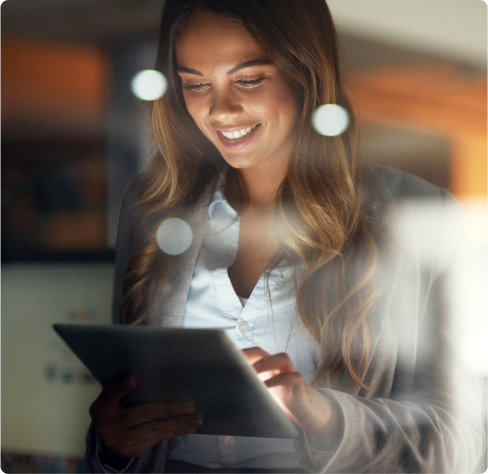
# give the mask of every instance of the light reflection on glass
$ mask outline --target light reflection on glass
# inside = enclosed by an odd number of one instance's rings
[[[440,307],[445,319],[439,327],[440,332],[446,330],[447,324],[454,343],[452,349],[465,370],[482,377],[486,377],[487,373],[488,347],[485,342],[488,325],[486,318],[488,301],[486,297],[487,274],[486,269],[486,245],[483,240],[486,236],[486,204],[481,201],[461,201],[458,206],[452,201],[445,203],[427,199],[412,199],[401,202],[386,219],[391,221],[389,239],[403,255],[404,266],[410,262],[419,261],[419,275],[425,275],[432,271],[433,262],[437,273],[433,276],[436,281]],[[426,361],[430,355],[430,347],[418,346],[418,362]]]
[[[488,301],[486,289],[488,286],[487,261],[488,216],[486,199],[465,199],[458,200],[461,215],[463,220],[467,244],[466,253],[469,274],[463,279],[469,293],[469,298],[462,308],[464,314],[455,321],[455,332],[459,340],[458,344],[462,350],[461,355],[468,366],[476,373],[485,378],[488,374],[488,346],[485,341],[488,333]],[[452,291],[458,290],[453,286]]]
[[[347,111],[341,106],[334,104],[327,104],[320,106],[316,109],[312,120],[312,124],[315,130],[322,135],[327,136],[335,136],[339,135],[345,131],[349,124],[349,116]]]
[[[141,100],[150,101],[156,100],[163,96],[166,91],[167,85],[167,81],[164,75],[158,71],[154,70],[143,70],[134,76],[131,83],[131,89],[135,96]]]
[[[162,222],[158,228],[156,236],[157,242],[162,251],[170,255],[178,255],[184,253],[191,246],[193,239],[193,235],[191,227],[184,221],[178,218],[171,218]]]

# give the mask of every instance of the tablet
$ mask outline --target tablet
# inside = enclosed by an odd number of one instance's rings
[[[90,371],[103,387],[127,375],[133,375],[137,385],[120,401],[126,407],[155,402],[189,402],[195,405],[197,414],[201,414],[204,423],[197,430],[197,434],[206,434],[256,437],[291,438],[298,436],[298,432],[268,391],[242,353],[222,330],[142,327],[119,325],[54,324],[54,329]]]

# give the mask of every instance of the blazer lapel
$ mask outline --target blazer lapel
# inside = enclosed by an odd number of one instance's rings
[[[153,307],[150,315],[151,325],[167,327],[181,327],[183,323],[184,314],[190,286],[196,264],[197,259],[202,243],[208,219],[208,209],[209,203],[215,189],[216,182],[212,182],[203,193],[195,207],[190,210],[184,210],[179,217],[189,224],[192,230],[193,236],[193,240],[189,249],[181,256],[173,277],[164,290],[162,295],[157,304]]]

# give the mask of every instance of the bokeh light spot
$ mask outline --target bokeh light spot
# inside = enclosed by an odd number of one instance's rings
[[[164,75],[158,71],[154,70],[143,70],[134,76],[132,80],[131,87],[132,91],[136,97],[142,100],[149,101],[156,100],[163,96],[166,91],[167,85],[167,81]]]
[[[322,135],[327,136],[335,136],[339,135],[345,131],[349,124],[349,116],[347,111],[341,106],[334,104],[327,104],[319,107],[315,110],[312,123],[315,130]]]
[[[171,255],[178,255],[184,253],[191,246],[193,239],[193,235],[191,227],[184,220],[177,218],[171,218],[162,222],[158,228],[156,236],[157,242],[162,251]]]

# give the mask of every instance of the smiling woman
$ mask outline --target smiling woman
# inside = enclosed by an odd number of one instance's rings
[[[116,323],[224,329],[249,360],[301,435],[294,440],[198,435],[198,429],[205,421],[186,400],[124,408],[118,402],[136,383],[129,377],[105,388],[90,409],[93,420],[87,443],[87,465],[92,472],[313,472],[466,472],[475,464],[483,444],[483,433],[477,418],[476,389],[468,388],[469,379],[461,382],[446,329],[447,311],[439,299],[461,244],[459,215],[451,195],[407,174],[358,164],[355,151],[356,136],[354,114],[342,88],[335,29],[326,2],[317,0],[165,0],[156,68],[169,80],[166,94],[152,104],[153,130],[161,152],[128,189],[119,226],[113,318]],[[429,220],[428,239],[419,219],[402,225],[401,237],[395,246],[388,237],[395,234],[399,204],[406,197],[428,199],[438,212]],[[311,127],[316,109],[329,103],[347,112],[347,128],[341,135],[323,136]],[[169,241],[182,245],[183,251],[167,251]],[[180,222],[168,236],[166,223]],[[454,380],[464,391],[453,390]]]

